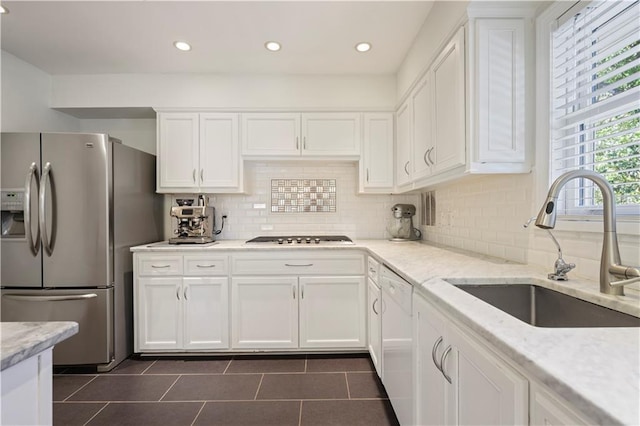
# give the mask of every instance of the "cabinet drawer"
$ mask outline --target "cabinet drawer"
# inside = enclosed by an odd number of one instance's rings
[[[138,275],[145,276],[183,275],[183,260],[181,255],[155,255],[151,256],[147,255],[140,255],[138,258]]]
[[[184,276],[211,276],[228,275],[228,260],[227,256],[195,255],[184,255]]]
[[[378,282],[378,277],[380,264],[377,260],[370,256],[368,258],[368,275],[371,280],[375,283],[377,284]]]
[[[232,255],[232,274],[237,275],[262,275],[266,274],[291,275],[364,275],[365,271],[364,263],[364,255],[359,253],[322,253],[305,250],[305,253],[284,253],[241,255]]]

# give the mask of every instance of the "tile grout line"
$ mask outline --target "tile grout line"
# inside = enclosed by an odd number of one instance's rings
[[[82,425],[85,426],[88,424],[110,404],[110,402],[108,402],[99,410],[88,420]]]
[[[154,360],[151,364],[152,365],[150,365],[140,373],[140,375],[144,375],[152,366],[156,364],[158,360]]]
[[[65,402],[67,401],[73,396],[88,385],[97,379],[98,376],[96,375],[89,381],[83,385],[74,392],[70,394],[67,398],[66,398],[61,402]]]
[[[302,420],[303,401],[304,400],[300,400],[299,417],[299,419],[298,426],[301,426]]]
[[[162,402],[162,400],[168,393],[177,382],[182,376],[183,375],[178,375],[178,376],[171,385],[159,399],[158,401],[154,401],[157,402]]]
[[[230,359],[229,360],[229,361],[222,374],[226,374],[233,360],[233,358],[232,358]]]
[[[206,404],[206,401],[203,401],[202,405],[200,409],[194,419],[191,424],[191,426],[194,426],[203,409]]]
[[[265,374],[263,373],[261,376],[261,378],[256,391],[254,398],[254,400],[257,400],[257,397],[259,393],[259,391],[261,387]]]
[[[346,371],[344,374],[346,386],[348,399],[350,400],[352,399],[351,397],[349,385],[348,376]]]

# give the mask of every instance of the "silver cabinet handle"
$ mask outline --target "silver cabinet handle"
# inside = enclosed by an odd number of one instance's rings
[[[171,266],[167,264],[168,265],[151,265],[152,268],[157,269],[161,269],[168,268]]]
[[[53,296],[39,296],[17,295],[5,295],[1,297],[13,300],[26,301],[40,302],[57,301],[62,301],[83,300],[97,298],[97,294],[93,293],[86,294],[75,295]]]
[[[452,382],[451,378],[446,373],[444,370],[446,359],[452,349],[452,345],[449,345],[445,350],[441,358],[440,363],[440,370],[442,373],[445,379],[451,384]]]
[[[285,263],[285,266],[290,267],[309,267],[313,266],[313,263],[305,264],[291,264]]]
[[[301,299],[304,299],[304,285],[301,285],[300,290],[301,288],[301,296],[300,294]]]
[[[188,300],[188,291],[189,287],[187,286],[186,286],[183,293],[184,299],[184,300]]]
[[[180,288],[178,285],[176,288],[176,296],[177,300],[180,300]]]
[[[217,266],[214,264],[204,265],[198,264],[195,266],[198,268],[214,268]]]
[[[293,299],[297,298],[296,297],[296,286],[294,285],[293,287],[292,285]]]
[[[296,150],[300,149],[299,148],[299,137],[296,137]]]
[[[434,147],[433,147],[426,151],[427,158],[431,166],[432,165],[436,165],[431,157],[431,155],[432,151],[433,153]]]
[[[36,192],[39,192],[40,183],[39,182],[37,165],[34,161],[30,166],[25,181],[25,187],[23,209],[24,222],[25,232],[31,253],[35,256],[38,254],[40,246],[40,229],[38,226],[35,240],[34,240],[31,227],[31,183],[35,178],[36,186]]]
[[[437,368],[438,370],[442,371],[442,367],[438,363],[436,356],[437,350],[439,346],[442,342],[443,340],[443,336],[440,336],[436,341],[432,349],[432,359],[434,364]]]
[[[423,159],[426,165],[430,166],[429,162],[427,157],[430,149],[427,149],[424,154],[423,157]]]
[[[378,298],[376,298],[373,303],[372,305],[372,309],[375,314],[378,315],[379,315],[379,312],[377,312],[375,307],[376,303],[377,301],[378,303]]]
[[[203,182],[204,180],[204,169],[201,169],[200,172],[200,181]]]
[[[194,168],[192,172],[192,178],[194,183],[196,183],[196,169]]]
[[[303,149],[306,149],[307,148],[306,143],[306,137],[307,136],[303,137]]]
[[[368,184],[369,180],[369,168],[367,168],[366,171],[366,181]]]
[[[405,164],[404,169],[405,173],[409,176],[408,165],[409,165],[409,161],[408,160]]]
[[[47,183],[50,179],[50,177],[52,166],[50,162],[47,162],[43,170],[41,184],[39,190],[39,218],[40,230],[42,237],[43,246],[48,256],[51,256],[52,252],[52,243],[49,237],[46,226],[46,193]],[[55,213],[52,216],[55,222]],[[55,226],[54,222],[53,226]]]

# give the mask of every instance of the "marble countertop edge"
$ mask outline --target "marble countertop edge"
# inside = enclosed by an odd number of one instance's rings
[[[0,323],[1,340],[0,349],[0,371],[8,368],[51,347],[60,342],[76,334],[79,328],[78,323],[69,321],[53,321],[51,322],[4,322]]]

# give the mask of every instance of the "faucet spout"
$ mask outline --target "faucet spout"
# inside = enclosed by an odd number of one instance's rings
[[[543,229],[554,229],[556,222],[557,199],[560,191],[566,183],[575,178],[584,178],[590,180],[599,187],[603,198],[603,223],[604,231],[600,270],[600,291],[605,294],[616,295],[624,295],[623,286],[640,280],[640,269],[621,265],[616,229],[615,199],[613,189],[607,180],[601,175],[595,172],[587,170],[576,170],[565,173],[557,178],[551,185],[546,199],[536,219],[536,226]]]

